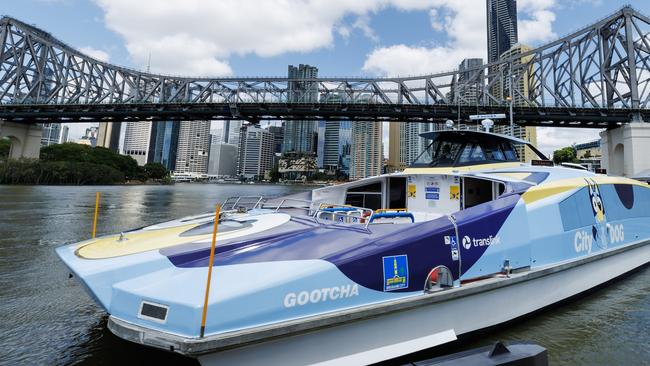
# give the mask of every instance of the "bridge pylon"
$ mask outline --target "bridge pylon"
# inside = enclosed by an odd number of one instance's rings
[[[9,156],[10,159],[28,158],[35,159],[39,159],[42,133],[42,127],[36,123],[28,124],[4,121],[0,121],[0,138],[9,138],[11,145]]]

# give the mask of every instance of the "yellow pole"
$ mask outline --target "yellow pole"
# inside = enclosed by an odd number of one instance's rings
[[[217,203],[216,208],[214,223],[212,239],[212,243],[210,253],[208,269],[208,274],[207,278],[205,295],[204,300],[200,333],[200,337],[204,337],[205,326],[207,314],[208,302],[211,279],[212,270],[214,261],[214,257],[216,242],[216,238],[220,213],[220,205]]]
[[[100,197],[100,192],[96,192],[96,198],[94,216],[93,220],[92,233],[92,238],[95,238],[96,236],[96,230],[98,214],[99,205]]]

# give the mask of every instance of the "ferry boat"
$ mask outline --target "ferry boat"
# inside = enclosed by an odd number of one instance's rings
[[[207,309],[204,304],[216,211],[56,248],[59,257],[109,315],[108,328],[122,339],[196,358],[203,364],[371,364],[453,341],[459,336],[507,322],[599,286],[650,261],[650,186],[632,179],[602,175],[568,167],[555,166],[527,141],[487,132],[450,130],[423,134],[429,145],[418,159],[402,172],[382,175],[281,198],[239,197],[226,200],[219,215]],[[541,157],[530,164],[518,162],[517,149],[531,149]],[[201,329],[204,309],[206,315],[203,335]]]

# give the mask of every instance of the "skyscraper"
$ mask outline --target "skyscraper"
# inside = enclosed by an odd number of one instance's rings
[[[528,67],[517,67],[523,64],[527,64],[533,57],[533,55],[523,56],[512,60],[513,70],[512,72],[506,69],[500,71],[513,79],[506,83],[498,83],[495,85],[496,95],[511,96],[513,105],[516,106],[527,106],[526,99],[529,95],[529,85],[534,85],[535,81],[535,76]],[[537,144],[537,140],[536,127],[532,126],[528,127],[515,125],[513,131],[510,130],[510,126],[495,126],[494,131],[498,133],[507,134],[511,134],[515,137],[528,141],[535,145]],[[525,45],[517,43],[502,54],[501,58],[511,58],[531,50],[531,48]],[[524,162],[528,162],[536,156],[529,148],[522,145],[517,145],[516,148],[520,161]],[[503,67],[508,68],[505,64]]]
[[[431,141],[430,140],[426,140],[419,135],[423,133],[438,130],[438,124],[434,123],[406,123],[405,140],[405,147],[404,152],[406,156],[405,160],[407,165],[413,163],[426,148]]]
[[[284,125],[283,153],[316,154],[316,146],[317,122],[308,120],[298,120],[294,121],[287,121]],[[318,102],[318,83],[314,81],[306,81],[303,79],[313,79],[317,78],[318,72],[318,68],[311,66],[301,64],[297,67],[290,65],[288,67],[288,79],[302,79],[288,82],[288,101],[296,103],[314,103]]]
[[[239,135],[242,124],[242,121],[236,120],[225,120],[223,121],[215,121],[213,134],[214,138],[214,143],[226,143],[236,145],[238,145],[239,141]]]
[[[359,179],[372,176],[380,175],[382,172],[383,154],[382,149],[382,123],[378,122],[352,121],[351,139],[352,141],[351,148],[350,179]]]
[[[352,126],[350,121],[321,121],[322,128],[319,129],[319,167],[332,174],[337,173],[345,175],[349,175],[351,144],[351,132]],[[322,131],[322,137],[320,134]]]
[[[498,60],[500,56],[518,42],[517,19],[517,9],[515,0],[487,0],[487,31],[488,53],[488,62],[490,63]]]
[[[479,58],[466,58],[459,65],[459,71],[458,78],[452,84],[452,92],[454,104],[469,105],[477,105],[485,84],[485,73],[482,67],[483,63],[483,59]]]
[[[406,135],[407,123],[401,122],[389,122],[389,145],[388,149],[389,151],[387,171],[392,172],[402,170],[407,165],[406,152]]]
[[[237,175],[238,150],[237,145],[221,142],[211,143],[209,157],[208,174],[212,175],[233,177]]]
[[[109,149],[115,152],[118,152],[119,148],[121,129],[121,122],[100,122],[97,140],[97,146],[104,147]]]
[[[210,140],[210,121],[182,121],[180,124],[177,154],[175,168],[175,173],[189,173],[206,174],[208,167]]]
[[[42,128],[41,147],[44,147],[59,143],[60,139],[61,128],[61,124],[57,123],[42,123]]]
[[[267,130],[251,125],[244,125],[241,129],[240,135],[239,150],[238,173],[248,178],[261,178],[273,168],[273,134]]]
[[[159,163],[163,165],[169,170],[174,170],[176,165],[180,128],[181,122],[175,121],[166,121],[164,122],[157,122],[152,124],[149,146],[149,150],[147,158],[147,163]]]
[[[284,137],[284,126],[280,124],[281,125],[274,125],[268,126],[267,130],[273,134],[274,138],[274,143],[273,152],[276,153],[281,153],[282,151],[282,145]]]
[[[60,143],[64,143],[68,142],[69,134],[69,127],[65,125],[64,124],[61,130],[61,134]]]
[[[150,121],[134,121],[132,122],[127,122],[126,125],[123,151],[125,155],[129,155],[137,161],[138,165],[145,165],[148,160],[149,147],[152,124]]]

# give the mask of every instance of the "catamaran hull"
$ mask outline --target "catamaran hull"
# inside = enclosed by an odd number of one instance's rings
[[[494,278],[464,285],[459,288],[373,306],[342,314],[314,319],[261,330],[264,339],[257,339],[254,333],[233,334],[228,338],[185,339],[140,327],[111,317],[108,327],[118,336],[142,344],[179,352],[198,359],[202,365],[214,365],[235,364],[239,365],[268,364],[296,365],[313,364],[367,364],[382,361],[453,341],[457,336],[497,325],[531,313],[596,287],[650,262],[650,241],[642,241],[555,266],[514,274],[509,278]],[[244,346],[236,346],[237,339],[249,344]]]

